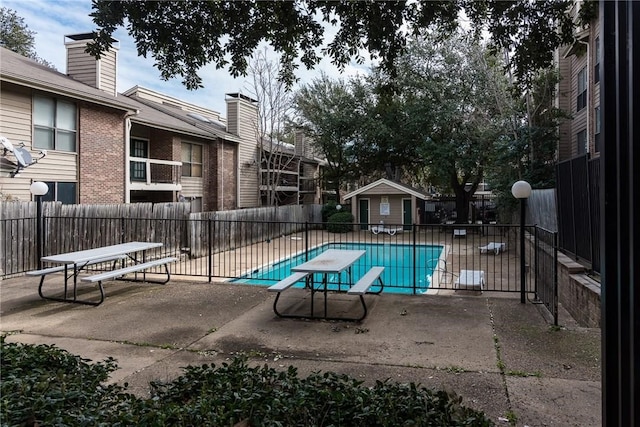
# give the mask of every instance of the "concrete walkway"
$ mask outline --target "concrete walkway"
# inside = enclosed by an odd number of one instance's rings
[[[181,374],[181,367],[191,364],[222,363],[235,355],[244,354],[254,363],[283,368],[293,365],[304,375],[314,371],[332,371],[348,374],[369,383],[387,379],[403,382],[412,381],[431,388],[444,388],[461,396],[463,404],[484,411],[498,425],[510,425],[505,419],[516,417],[518,426],[601,426],[600,330],[580,328],[563,310],[560,319],[562,328],[549,327],[535,304],[521,305],[516,294],[464,293],[449,295],[410,296],[389,294],[366,296],[371,308],[368,317],[360,323],[293,320],[276,318],[272,309],[274,295],[257,286],[174,280],[164,286],[122,282],[105,283],[106,299],[102,306],[92,307],[41,300],[37,294],[38,278],[22,277],[0,281],[0,331],[11,334],[6,341],[36,344],[54,344],[73,353],[95,361],[111,356],[118,360],[119,369],[111,376],[113,382],[129,383],[129,391],[142,396],[148,395],[150,380],[170,380]],[[309,296],[304,290],[289,290],[282,298],[283,307],[306,309]],[[331,294],[330,306],[338,312],[358,309],[358,298]]]

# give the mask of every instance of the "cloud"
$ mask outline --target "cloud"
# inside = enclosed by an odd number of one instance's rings
[[[186,89],[179,78],[163,81],[158,70],[154,66],[154,59],[139,57],[133,40],[124,29],[120,28],[113,35],[120,43],[118,58],[118,78],[117,91],[123,92],[136,85],[157,91],[194,104],[214,110],[226,116],[225,93],[245,92],[250,82],[250,77],[232,78],[227,69],[217,69],[211,64],[204,67],[199,73],[203,80],[204,88],[192,91]],[[61,72],[66,72],[66,50],[64,44],[64,35],[90,32],[96,29],[89,14],[91,10],[91,0],[3,0],[1,5],[15,11],[24,21],[28,28],[36,33],[34,37],[36,53],[42,58],[50,62]],[[301,65],[295,75],[300,79],[299,84],[308,84],[322,72],[334,78],[345,78],[353,75],[367,73],[370,66],[352,62],[341,71],[331,63],[326,56],[312,71]],[[325,26],[325,37],[332,38],[337,30],[330,26]],[[270,54],[276,60],[273,50],[269,49]]]

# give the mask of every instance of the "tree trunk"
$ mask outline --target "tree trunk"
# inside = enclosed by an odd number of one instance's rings
[[[456,197],[456,214],[457,212],[456,223],[459,224],[467,224],[469,217],[469,207],[471,199],[472,194],[464,189],[464,187],[460,186],[455,189]]]

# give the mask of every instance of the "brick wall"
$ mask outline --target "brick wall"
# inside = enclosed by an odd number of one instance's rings
[[[237,200],[237,177],[236,173],[237,167],[237,144],[227,143],[220,141],[216,144],[210,146],[209,153],[209,160],[205,165],[205,169],[209,169],[207,183],[209,190],[205,196],[203,210],[208,211],[229,210],[236,209],[238,205]]]
[[[222,195],[222,210],[236,209],[238,205],[237,200],[237,176],[236,172],[237,168],[237,151],[238,145],[227,143],[222,145],[222,149],[224,152],[224,161],[221,168],[224,185],[224,191]]]
[[[88,204],[124,203],[124,151],[125,147],[124,138],[124,121],[122,113],[107,109],[102,109],[84,104],[79,104],[79,187],[79,203]]]
[[[600,328],[601,315],[600,284],[591,278],[586,274],[586,268],[582,265],[574,261],[565,254],[558,252],[557,272],[558,288],[558,301],[577,323],[584,327],[596,328]],[[526,241],[526,259],[531,260],[533,256],[533,238],[529,236]]]
[[[600,284],[588,276],[584,267],[560,252],[558,255],[558,297],[559,301],[563,306],[580,325],[586,327],[599,328],[601,324],[601,313]]]
[[[149,158],[165,160],[181,160],[181,143],[179,137],[169,132],[157,129],[150,129]],[[179,182],[180,177],[171,175],[176,172],[179,170],[165,165],[151,165],[151,175],[156,182]]]

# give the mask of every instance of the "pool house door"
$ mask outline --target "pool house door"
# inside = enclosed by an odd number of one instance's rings
[[[361,230],[367,230],[370,221],[369,214],[369,199],[364,199],[360,198],[359,201],[359,221]]]
[[[406,230],[411,230],[412,220],[412,206],[411,199],[402,199],[403,213],[403,229]]]

